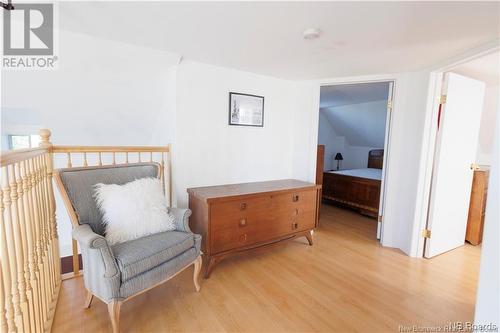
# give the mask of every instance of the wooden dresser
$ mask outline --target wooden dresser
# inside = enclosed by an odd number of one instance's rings
[[[321,186],[296,180],[278,180],[272,181],[193,188],[188,189],[189,197],[189,207],[193,213],[190,219],[190,226],[193,232],[202,235],[202,250],[208,260],[204,276],[208,278],[215,264],[222,259],[230,254],[272,244],[284,240],[304,235],[312,246],[312,231],[318,223],[319,193]]]
[[[474,245],[478,245],[482,242],[484,219],[486,205],[489,171],[487,168],[483,168],[474,171],[473,181],[470,202],[467,226],[466,235],[466,241]]]

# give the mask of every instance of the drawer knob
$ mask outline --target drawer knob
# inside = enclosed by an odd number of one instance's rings
[[[241,203],[240,206],[240,210],[245,210],[247,208],[247,204],[245,203]]]
[[[299,195],[297,194],[293,194],[293,199],[292,197],[293,202],[295,202],[299,201]]]
[[[295,215],[299,215],[299,209],[297,209],[299,208],[295,209]]]
[[[239,236],[239,241],[242,242],[246,242],[247,240],[247,234],[243,234]]]
[[[240,219],[239,224],[240,227],[243,227],[247,225],[247,219],[243,218],[245,219]]]
[[[292,225],[292,230],[294,230],[298,229],[298,223],[297,222],[293,222]]]

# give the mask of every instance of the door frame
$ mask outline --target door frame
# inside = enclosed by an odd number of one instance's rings
[[[421,156],[420,186],[417,196],[419,203],[419,209],[416,210],[416,222],[415,227],[419,229],[416,231],[418,235],[417,244],[417,257],[424,258],[425,244],[425,239],[423,232],[427,226],[431,198],[433,171],[435,161],[435,157],[437,132],[437,122],[443,87],[443,80],[445,73],[449,72],[460,65],[495,52],[500,51],[500,43],[496,42],[480,49],[474,50],[470,53],[449,61],[447,64],[441,65],[431,71],[430,76],[428,101],[427,102],[426,115]]]
[[[319,84],[317,92],[317,115],[318,120],[316,124],[317,133],[319,136],[319,120],[321,87],[328,86],[347,85],[351,85],[369,83],[392,83],[392,88],[389,89],[388,94],[390,93],[390,102],[387,106],[385,130],[384,135],[384,152],[382,174],[380,196],[379,207],[379,211],[385,212],[386,196],[386,190],[389,177],[388,174],[390,153],[391,131],[393,120],[393,113],[395,102],[395,92],[397,88],[397,78],[390,76],[384,79],[381,75],[380,78],[362,80],[364,79],[356,79],[352,80],[346,79],[322,81]],[[382,223],[383,215],[378,215],[377,221],[378,225],[377,229],[376,238],[382,243],[384,234],[383,230],[384,223]],[[317,144],[317,137],[316,139],[316,146]]]

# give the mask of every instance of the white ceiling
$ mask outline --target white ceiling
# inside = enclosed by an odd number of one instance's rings
[[[469,62],[463,64],[453,69],[452,71],[462,75],[470,77],[484,82],[491,85],[498,85],[500,82],[499,76],[500,76],[500,52],[495,52],[490,54],[473,60]]]
[[[348,84],[325,86],[321,87],[320,94],[320,108],[335,107],[346,105],[364,103],[383,100],[387,100],[389,84],[388,82],[376,82],[374,83]]]
[[[178,53],[189,59],[232,68],[289,79],[307,79],[408,71],[421,69],[465,51],[499,38],[499,2],[150,2],[137,1],[133,2],[61,2],[59,12],[61,28],[105,38]],[[303,40],[301,31],[310,27],[316,27],[322,30],[322,36],[316,40]]]

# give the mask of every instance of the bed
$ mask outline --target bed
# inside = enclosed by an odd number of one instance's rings
[[[356,210],[363,214],[374,217],[378,216],[383,161],[384,149],[369,150],[367,168],[333,171],[325,171],[323,179],[323,190],[322,199],[333,202]]]

